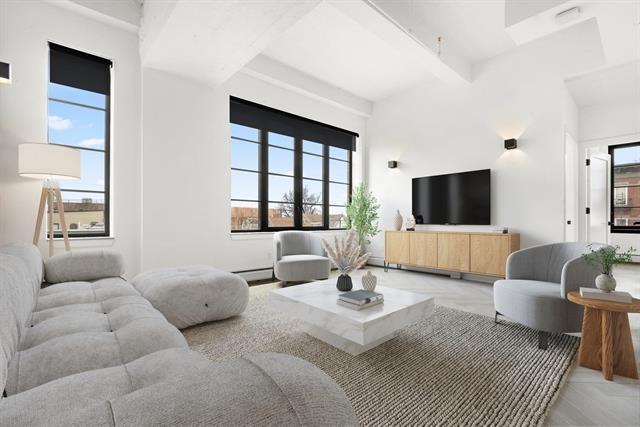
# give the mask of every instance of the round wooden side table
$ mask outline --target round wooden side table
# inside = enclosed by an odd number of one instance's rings
[[[640,300],[634,298],[630,304],[602,300],[582,298],[577,290],[568,293],[568,299],[574,303],[584,306],[584,314],[582,328],[582,336],[579,351],[579,365],[585,367],[597,370],[601,370],[605,379],[612,380],[614,374],[637,379],[638,375],[635,359],[628,317],[628,313],[640,313]]]

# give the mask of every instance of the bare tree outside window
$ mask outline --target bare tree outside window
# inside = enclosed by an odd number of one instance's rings
[[[307,186],[304,186],[302,195],[303,199],[303,203],[302,210],[303,214],[321,214],[319,204],[321,199],[321,195],[312,193],[309,190]],[[279,205],[282,212],[282,216],[290,217],[294,217],[294,196],[292,189],[283,195],[281,204]]]

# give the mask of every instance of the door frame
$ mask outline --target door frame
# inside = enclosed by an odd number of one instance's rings
[[[610,233],[609,226],[611,218],[610,217],[610,199],[611,159],[609,154],[601,153],[596,153],[588,155],[587,160],[588,163],[585,167],[589,168],[592,159],[602,160],[606,162],[607,168],[605,175],[606,182],[605,186],[606,196],[606,216],[607,220],[606,233],[606,242],[601,243],[608,243],[610,239]],[[586,181],[585,202],[586,209],[584,213],[585,221],[585,235],[587,243],[592,241],[590,234],[590,215],[586,210],[590,210],[591,204],[590,190],[591,188],[591,176],[590,169],[587,169],[585,176]]]

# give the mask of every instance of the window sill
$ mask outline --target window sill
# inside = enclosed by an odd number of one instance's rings
[[[82,237],[69,237],[68,239],[71,241],[78,241],[99,240],[115,240],[115,237],[111,236],[84,236]],[[64,241],[64,237],[54,237],[54,242],[56,242],[60,241],[60,242]],[[47,241],[50,239],[46,236],[45,240]]]
[[[94,237],[68,237],[72,248],[109,247],[114,245],[116,239],[112,236],[99,236]],[[54,248],[64,248],[64,239],[55,237],[54,240]],[[45,241],[48,244],[49,239],[45,237]]]

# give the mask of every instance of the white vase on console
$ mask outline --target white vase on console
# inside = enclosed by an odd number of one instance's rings
[[[398,209],[394,218],[394,228],[396,231],[400,231],[402,229],[403,219],[403,218],[400,213]]]

